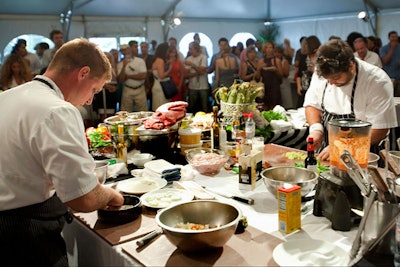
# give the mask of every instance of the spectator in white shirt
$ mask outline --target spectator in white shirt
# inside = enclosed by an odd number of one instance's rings
[[[380,68],[382,68],[382,63],[380,58],[378,54],[372,51],[368,50],[368,45],[367,41],[365,37],[360,37],[355,40],[353,44],[354,50],[355,50],[354,55],[355,57],[374,65]]]

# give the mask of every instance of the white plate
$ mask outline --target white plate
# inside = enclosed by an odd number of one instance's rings
[[[147,193],[141,196],[142,204],[148,207],[153,208],[165,208],[173,204],[177,204],[177,203],[190,201],[194,199],[194,194],[188,191],[183,189],[169,188],[162,188],[164,189],[155,190]]]
[[[155,190],[159,189],[167,185],[167,181],[165,179],[157,178],[144,177],[142,178],[134,178],[119,182],[117,186],[117,189],[123,192],[131,194],[142,194]]]
[[[349,260],[348,253],[336,245],[321,240],[307,239],[305,240],[291,240],[280,244],[276,246],[273,252],[273,258],[278,265],[282,266],[348,266]]]

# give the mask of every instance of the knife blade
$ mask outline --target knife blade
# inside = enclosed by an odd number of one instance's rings
[[[204,187],[206,190],[213,193],[226,198],[230,198],[249,205],[253,205],[254,203],[254,199],[242,196],[230,195],[225,194],[214,190],[209,188]]]

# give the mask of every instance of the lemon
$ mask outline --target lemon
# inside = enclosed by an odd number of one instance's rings
[[[206,113],[202,111],[198,111],[200,112],[196,112],[195,116],[202,116],[206,115]]]

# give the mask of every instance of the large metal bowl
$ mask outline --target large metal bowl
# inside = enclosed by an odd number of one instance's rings
[[[162,229],[169,241],[183,251],[193,251],[204,250],[222,247],[232,236],[235,232],[239,221],[242,217],[241,211],[237,208],[229,204],[213,200],[198,200],[179,204],[164,209],[157,213],[156,218],[156,222]],[[191,230],[180,228],[176,226],[183,223],[209,224],[211,229],[199,230]],[[210,226],[217,226],[214,229]]]
[[[317,182],[318,177],[318,173],[303,168],[295,167],[281,166],[283,167],[271,167],[262,171],[261,173],[264,183],[269,191],[277,198],[277,189],[285,184],[283,183],[295,184],[301,186],[301,195],[304,196],[308,194],[315,186]]]

